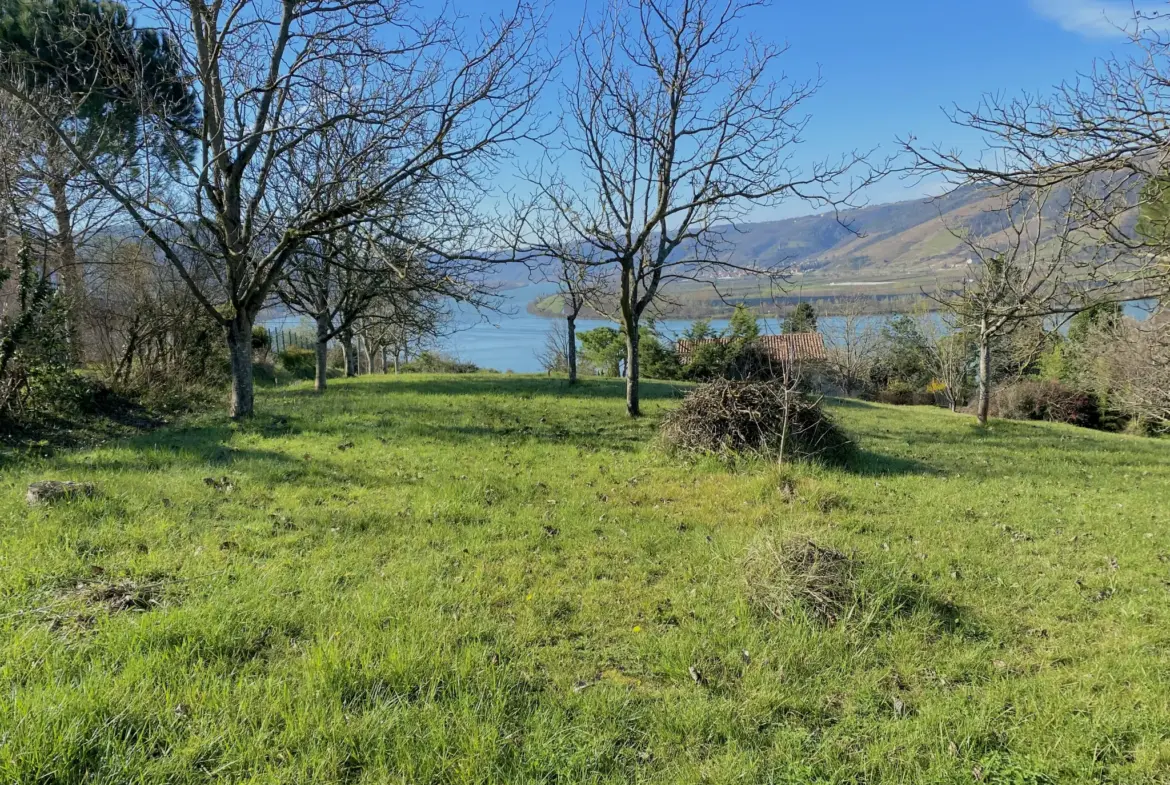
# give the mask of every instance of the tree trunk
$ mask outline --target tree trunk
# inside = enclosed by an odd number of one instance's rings
[[[568,343],[567,348],[568,382],[571,385],[577,383],[577,359],[576,355],[575,316],[569,316],[567,320]]]
[[[330,323],[327,316],[317,316],[317,333],[315,349],[316,361],[314,390],[321,392],[327,388],[328,338]]]
[[[68,337],[73,363],[80,364],[83,358],[79,325],[84,297],[84,275],[78,264],[72,222],[72,212],[69,204],[65,181],[56,177],[50,177],[48,187],[53,203],[53,213],[56,225],[56,242],[61,280],[68,305],[66,317]]]
[[[357,354],[355,346],[353,333],[349,331],[342,332],[342,345],[345,369],[345,378],[351,378],[357,376]]]
[[[636,323],[632,324],[627,323],[626,330],[627,336],[626,387],[626,400],[627,412],[630,417],[637,417],[641,414],[640,407],[639,380],[640,376],[639,355],[639,337]]]
[[[980,338],[979,349],[979,378],[977,412],[978,422],[982,425],[986,425],[988,421],[990,402],[990,394],[991,382],[990,378],[991,360],[990,336],[983,333]]]
[[[240,311],[228,325],[227,336],[231,367],[231,396],[229,406],[229,415],[234,419],[250,418],[254,413],[254,399],[252,353],[252,322],[247,313]]]

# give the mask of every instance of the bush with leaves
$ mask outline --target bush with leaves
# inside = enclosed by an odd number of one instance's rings
[[[49,280],[41,272],[26,242],[17,255],[16,270],[0,266],[0,288],[15,279],[15,294],[0,316],[0,418],[11,420],[28,420],[44,415],[66,414],[75,409],[84,392],[84,387],[71,369],[67,317],[63,301],[58,297]]]
[[[252,341],[252,346],[254,357],[258,362],[267,362],[269,354],[272,348],[272,336],[268,329],[260,325],[253,326]]]
[[[591,330],[580,332],[576,335],[582,348],[581,357],[588,366],[597,374],[612,377],[621,376],[621,367],[626,351],[625,342],[620,331],[611,327],[599,327]]]
[[[875,361],[870,375],[875,389],[905,388],[915,392],[924,390],[932,375],[928,366],[929,347],[918,321],[911,316],[899,314],[892,317],[883,328],[879,337]]]
[[[681,375],[682,371],[676,351],[663,341],[657,332],[655,326],[651,323],[640,328],[640,339],[639,346],[641,373],[644,378],[663,380],[678,379]]]
[[[758,320],[754,312],[740,303],[736,307],[725,332],[721,334],[715,332],[705,320],[696,321],[683,335],[682,339],[692,342],[692,349],[687,364],[680,369],[682,377],[690,380],[705,381],[721,378],[739,380],[761,380],[773,378],[779,370],[766,353],[755,344],[760,335]]]
[[[431,351],[423,351],[416,359],[402,366],[403,372],[424,373],[459,374],[476,373],[482,370],[473,363],[460,361]]]
[[[277,353],[277,364],[279,368],[292,377],[302,380],[314,379],[316,371],[316,355],[314,351],[296,346],[290,346]]]

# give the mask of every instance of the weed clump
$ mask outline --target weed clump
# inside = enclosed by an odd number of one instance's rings
[[[785,460],[815,461],[835,465],[847,463],[854,453],[854,444],[821,407],[820,400],[785,386],[781,381],[742,382],[719,379],[696,387],[674,411],[667,415],[661,427],[662,440],[673,451],[689,455],[716,455],[725,459],[741,455],[753,455]]]
[[[778,544],[771,538],[765,537],[758,540],[748,551],[744,566],[748,603],[761,613],[780,619],[794,608],[801,607],[820,623],[831,626],[840,620],[854,603],[856,597],[855,560],[840,552],[803,539]]]

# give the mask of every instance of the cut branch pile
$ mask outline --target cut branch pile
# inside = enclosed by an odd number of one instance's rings
[[[743,382],[719,379],[695,388],[684,400],[680,407],[666,417],[660,430],[666,445],[675,452],[690,455],[715,455],[725,459],[743,455],[755,455],[778,459],[814,461],[830,464],[844,464],[853,456],[854,444],[822,409],[819,398],[813,398],[779,381]]]

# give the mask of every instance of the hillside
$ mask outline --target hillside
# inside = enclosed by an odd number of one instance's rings
[[[768,222],[745,223],[722,229],[724,258],[738,265],[783,269],[789,272],[782,292],[765,279],[732,273],[718,283],[720,298],[708,283],[674,282],[666,289],[659,316],[682,318],[728,315],[734,302],[742,302],[767,313],[785,312],[800,301],[812,301],[823,314],[833,314],[836,300],[843,295],[863,295],[870,299],[873,313],[908,309],[922,293],[962,282],[973,254],[960,237],[994,237],[1007,226],[1002,195],[988,188],[962,187],[938,197],[870,206],[837,214],[828,213]],[[556,314],[559,300],[548,298],[532,304],[531,311],[545,315]],[[1066,196],[1058,193],[1051,198],[1047,211],[1055,211]]]
[[[731,261],[772,267],[789,266],[806,275],[815,274],[821,279],[872,280],[917,276],[927,273],[938,273],[964,265],[969,255],[953,232],[984,232],[999,218],[994,214],[1000,204],[996,198],[975,188],[962,188],[935,199],[919,199],[867,207],[843,213],[840,218],[830,213],[769,222],[744,224],[727,233]]]
[[[654,442],[656,419],[678,399],[675,387],[647,383],[646,419],[625,419],[620,381],[591,381],[571,390],[552,378],[485,376],[345,379],[321,396],[304,387],[261,391],[256,421],[238,426],[212,416],[85,451],[29,455],[0,476],[0,781],[18,783],[698,783],[1118,783],[1156,785],[1170,777],[1170,606],[1166,596],[1170,444],[1043,424],[995,422],[987,431],[948,411],[840,402],[831,409],[860,443],[862,457],[847,470],[680,462],[663,455]],[[809,539],[850,556],[842,616],[831,624],[786,598],[765,568],[774,545]],[[97,497],[48,507],[26,507],[25,487],[45,477],[95,482]]]

